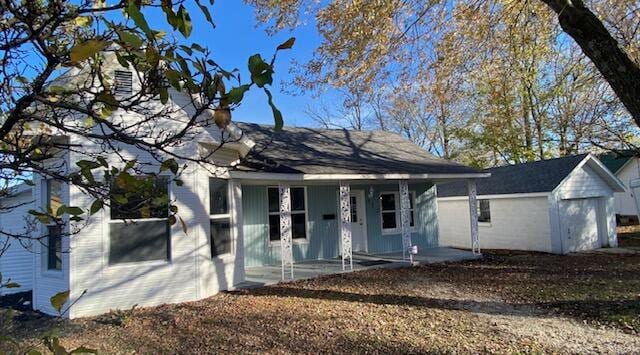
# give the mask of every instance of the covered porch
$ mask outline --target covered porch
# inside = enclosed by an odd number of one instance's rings
[[[292,280],[300,280],[316,278],[325,275],[379,268],[395,268],[434,263],[451,262],[479,259],[481,256],[470,251],[452,248],[439,247],[426,249],[421,254],[413,256],[413,262],[404,259],[402,253],[369,254],[356,252],[353,253],[353,268],[346,271],[343,267],[342,258],[338,258],[326,260],[311,260],[295,263],[293,276]],[[263,266],[246,267],[245,272],[245,282],[235,285],[234,289],[253,288],[276,284],[282,281],[282,270],[281,265],[267,265]]]
[[[384,267],[408,266],[413,261],[420,263],[442,262],[471,259],[480,255],[478,236],[476,208],[472,208],[470,214],[472,251],[464,251],[439,247],[438,238],[436,193],[437,183],[455,180],[467,180],[469,190],[469,203],[475,207],[475,175],[461,176],[394,175],[341,176],[339,180],[330,175],[320,176],[277,174],[237,174],[232,175],[242,187],[243,202],[242,213],[244,220],[243,237],[245,278],[249,284],[269,284],[277,280],[281,281],[311,278],[321,275],[357,270],[375,266]]]

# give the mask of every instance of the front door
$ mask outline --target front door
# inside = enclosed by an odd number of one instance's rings
[[[364,190],[352,190],[350,195],[351,215],[352,246],[353,251],[358,251],[367,252],[366,220],[366,216],[365,212],[366,210],[364,194]]]

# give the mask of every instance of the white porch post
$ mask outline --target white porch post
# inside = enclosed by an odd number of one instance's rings
[[[476,184],[475,180],[468,180],[468,193],[470,216],[471,245],[472,252],[477,255],[480,254],[480,247],[478,233],[478,227],[477,192]]]
[[[290,275],[291,279],[294,279],[293,268],[292,236],[291,208],[290,191],[289,185],[279,184],[279,191],[280,213],[280,234],[281,238],[280,242],[281,248],[282,274],[282,280],[285,280],[286,271],[290,271]]]
[[[402,237],[403,255],[403,259],[406,259],[406,255],[409,251],[409,249],[412,245],[411,239],[410,214],[410,205],[408,184],[407,180],[401,180],[399,183],[400,207],[401,207],[401,229]]]
[[[347,266],[347,258],[348,260],[348,268],[353,271],[352,248],[351,214],[350,193],[350,185],[342,182],[340,182],[339,193],[340,197],[341,239],[342,269],[345,270]]]

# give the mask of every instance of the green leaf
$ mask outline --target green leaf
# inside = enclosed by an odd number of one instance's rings
[[[179,91],[181,90],[180,81],[181,76],[180,73],[172,69],[167,69],[164,73],[166,78],[169,82],[169,84],[177,90]]]
[[[65,211],[69,214],[73,216],[78,216],[83,214],[84,212],[81,208],[73,206],[70,206],[65,208]]]
[[[264,90],[268,97],[268,103],[272,110],[275,124],[275,128],[274,126],[275,131],[280,131],[283,127],[284,124],[282,115],[280,111],[275,105],[273,101],[272,95],[269,90],[265,88]]]
[[[296,39],[295,37],[291,37],[286,41],[281,44],[277,47],[277,50],[289,49],[293,47],[294,44]]]
[[[196,0],[197,5],[200,7],[201,11],[204,15],[208,23],[209,22],[215,29],[215,25],[212,19],[212,17],[209,10],[207,6],[202,4],[200,0]]]
[[[70,58],[71,62],[79,62],[91,57],[103,49],[109,44],[105,41],[92,39],[78,44],[73,47],[70,52]]]
[[[104,103],[107,107],[113,110],[114,110],[119,107],[119,103],[115,96],[106,90],[101,92],[96,95],[96,99],[100,102]]]
[[[168,88],[166,87],[160,87],[159,90],[160,100],[163,105],[167,103],[169,98]]]
[[[174,225],[176,223],[176,219],[175,215],[171,215],[168,217],[168,221],[170,225]]]
[[[104,157],[98,156],[96,159],[103,167],[108,168],[109,165],[107,161]]]
[[[126,7],[125,11],[134,22],[146,35],[148,39],[152,40],[154,39],[154,35],[149,26],[144,16],[140,11],[137,5],[135,0],[129,0],[128,6]]]
[[[48,92],[55,93],[62,93],[67,90],[66,89],[65,87],[61,86],[52,85],[47,87]]]
[[[121,40],[127,44],[130,47],[134,49],[139,49],[141,48],[143,44],[143,40],[136,34],[128,31],[118,31],[118,34]]]
[[[90,207],[90,215],[93,215],[102,209],[104,205],[104,201],[100,199],[96,199],[92,204]]]
[[[188,12],[184,6],[180,5],[177,15],[180,20],[179,24],[178,25],[178,30],[182,33],[185,38],[190,36],[192,29],[192,24],[190,16]]]
[[[162,162],[160,169],[160,172],[166,171],[170,171],[174,174],[177,174],[179,167],[179,166],[175,159],[171,158]]]
[[[10,282],[4,285],[5,288],[19,288],[20,286],[21,285],[15,282]]]
[[[259,54],[255,54],[249,58],[248,68],[251,74],[251,78],[254,83],[259,87],[263,87],[267,84],[272,84],[273,80],[272,78],[273,70],[271,66],[263,60]]]
[[[59,313],[61,312],[62,308],[69,298],[70,292],[69,290],[61,292],[60,292],[56,294],[50,298],[50,302],[53,308]]]
[[[228,103],[229,104],[237,104],[241,102],[246,91],[250,90],[250,85],[245,84],[238,87],[235,87],[230,90],[227,97]]]
[[[147,61],[151,66],[155,67],[158,65],[160,57],[159,54],[155,48],[149,45],[146,49],[145,53]]]
[[[77,162],[76,161],[76,165],[82,169],[86,169],[91,170],[103,166],[98,162],[87,160],[81,160]]]

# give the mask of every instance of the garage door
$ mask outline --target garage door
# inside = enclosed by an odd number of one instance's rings
[[[577,199],[561,201],[560,206],[562,218],[561,223],[563,227],[561,232],[563,240],[562,243],[564,252],[572,252],[588,250],[599,248],[602,244],[599,237],[599,225],[600,213],[598,213],[598,199]]]

